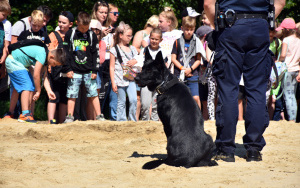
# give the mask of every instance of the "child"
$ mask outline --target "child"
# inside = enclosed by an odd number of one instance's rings
[[[96,34],[89,30],[89,26],[91,19],[89,14],[83,11],[78,13],[76,23],[78,28],[74,28],[68,31],[65,36],[64,47],[67,51],[68,56],[67,65],[67,75],[69,79],[67,91],[68,104],[68,114],[64,123],[73,122],[75,117],[73,116],[76,99],[78,96],[78,92],[82,81],[84,82],[87,94],[88,100],[90,100],[96,112],[96,120],[103,120],[101,114],[100,103],[98,99],[96,79],[97,76],[96,71],[97,55],[98,55],[96,46],[98,42]]]
[[[23,18],[15,23],[12,28],[12,34],[11,32],[12,37],[11,42],[12,44],[17,42],[17,39],[21,32],[30,29],[30,22],[29,20],[30,16]],[[48,6],[44,5],[39,5],[36,10],[38,10],[42,11],[44,15],[43,20],[43,27],[41,30],[45,31],[47,34],[47,28],[46,26],[48,22],[52,19],[53,15],[52,11]]]
[[[106,46],[105,42],[101,40],[102,31],[102,27],[101,23],[97,20],[96,19],[92,19],[90,23],[90,28],[97,36],[99,43],[96,45],[98,53],[97,64],[97,77],[96,79],[98,96],[99,98],[99,94],[101,87],[101,79],[99,69],[105,60]],[[95,111],[93,108],[93,107],[89,100],[87,106],[87,119],[95,119],[96,117]],[[101,105],[101,102],[100,103]]]
[[[296,93],[297,82],[300,82],[299,62],[300,58],[300,32],[296,28],[295,21],[291,18],[285,18],[280,25],[276,30],[277,31],[283,30],[283,38],[284,38],[282,43],[281,54],[278,61],[283,61],[287,64],[288,71],[283,82],[283,94],[285,102],[289,121],[295,121],[297,112],[297,103],[295,95]]]
[[[208,25],[203,25],[197,29],[196,34],[197,36],[203,44],[203,46],[206,52],[207,62],[206,60],[202,60],[200,66],[200,74],[199,76],[201,81],[199,84],[199,92],[201,104],[201,108],[204,120],[205,119],[206,121],[209,117],[210,121],[215,119],[215,110],[216,88],[216,82],[214,76],[212,75],[212,59],[211,59],[212,53],[208,47],[206,39],[207,34],[211,32],[212,31],[211,27],[207,26]],[[210,59],[211,61],[209,62],[208,62]]]
[[[185,81],[186,85],[190,88],[191,94],[201,110],[199,92],[198,82],[199,78],[199,67],[201,60],[201,56],[206,59],[206,55],[204,50],[203,45],[199,39],[194,33],[196,25],[196,19],[188,16],[183,19],[182,26],[183,35],[178,39],[174,43],[171,58],[172,62],[175,65],[174,74],[178,77],[183,81]]]
[[[50,39],[45,31],[41,30],[44,25],[43,26],[44,19],[44,13],[38,10],[34,10],[29,18],[31,29],[23,31],[18,38],[18,42],[19,41],[27,39],[38,39],[42,41],[46,44],[47,44],[51,43]]]
[[[59,113],[57,113],[57,123],[63,123],[67,114],[67,99],[66,95],[67,87],[67,78],[62,78],[61,76],[62,66],[57,66],[55,67],[51,67],[47,77],[45,78],[44,85],[48,95],[49,99],[47,110],[48,118],[48,123],[52,124],[56,124],[55,116],[56,108],[56,104],[59,103]],[[66,34],[68,30],[72,27],[74,20],[73,14],[68,11],[64,11],[60,13],[58,21],[59,30],[54,32],[50,33],[49,37],[51,40],[49,47],[49,51],[57,48],[63,48],[63,42]]]
[[[145,87],[141,88],[141,120],[149,120],[158,121],[159,119],[157,112],[157,107],[156,100],[157,94],[156,92],[152,92],[148,90],[148,87]],[[143,50],[145,52],[141,55],[139,55],[139,58],[142,56],[142,58],[141,59],[137,59],[138,62],[143,64],[144,60],[144,55],[146,51],[147,50],[148,50],[153,60],[155,59],[156,55],[160,50],[161,52],[161,46],[160,48],[159,44],[162,40],[162,32],[159,28],[155,28],[151,31],[150,36],[150,45]],[[166,59],[166,57],[163,53],[163,58]],[[152,111],[151,108],[151,104],[152,106]]]
[[[8,2],[6,1],[0,1],[0,79],[2,79],[5,75],[5,68],[4,63],[7,56],[7,47],[9,43],[10,39],[7,38],[7,32],[3,22],[4,21],[6,20],[7,16],[11,14],[11,8]]]
[[[128,119],[133,121],[137,121],[136,118],[136,106],[137,100],[136,85],[134,81],[130,81],[123,77],[123,66],[133,67],[137,62],[133,57],[138,54],[136,48],[129,45],[132,38],[132,28],[127,24],[122,21],[116,29],[116,32],[114,37],[115,45],[111,50],[110,61],[110,75],[112,86],[113,91],[117,94],[118,98],[117,107],[117,121],[127,121],[126,114],[126,92],[129,99],[129,112]],[[121,63],[118,57],[118,51],[122,59]]]
[[[39,97],[41,92],[41,88],[40,84],[41,80],[40,78],[41,72],[43,66],[47,61],[50,66],[58,66],[64,64],[66,57],[64,50],[60,49],[52,50],[46,56],[46,49],[43,47],[35,45],[31,45],[29,46],[25,46],[18,49],[13,50],[6,60],[6,68],[11,80],[14,89],[12,99],[10,103],[9,113],[12,114],[14,109],[16,105],[17,100],[13,100],[13,98],[18,98],[18,96],[21,92],[21,97],[22,115],[21,113],[17,121],[24,122],[37,123],[34,119],[30,110],[31,108],[31,100],[37,101]],[[30,65],[35,65],[34,73],[32,78],[31,74],[27,69]],[[13,97],[15,95],[17,96]]]
[[[173,45],[175,40],[181,37],[182,31],[177,30],[178,22],[176,17],[173,11],[170,7],[165,7],[163,11],[159,14],[159,23],[158,27],[162,30],[163,34],[162,39],[163,37],[162,43],[161,41],[160,45],[162,52],[167,55],[168,61],[166,64],[166,66],[172,71],[170,72],[174,72],[174,68],[172,63],[171,65],[171,54]],[[149,45],[149,37],[148,37],[144,39]]]

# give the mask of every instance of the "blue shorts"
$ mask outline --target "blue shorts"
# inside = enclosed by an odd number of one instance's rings
[[[91,79],[91,73],[83,74],[74,73],[73,78],[68,80],[67,97],[68,98],[78,98],[79,89],[82,82],[83,81],[85,85],[87,94],[87,97],[94,97],[98,96],[96,79]]]
[[[186,86],[189,87],[189,88],[191,92],[192,96],[199,96],[199,88],[198,84],[199,85],[197,81],[199,80],[199,76],[194,76],[190,77],[186,77],[185,81],[186,79],[187,83],[186,81]],[[190,81],[191,81],[193,82],[188,82]]]
[[[5,63],[8,74],[11,80],[13,86],[16,90],[19,94],[20,93],[23,91],[35,91],[35,88],[33,78],[30,72],[19,62],[13,59],[12,56],[7,57],[7,58]]]

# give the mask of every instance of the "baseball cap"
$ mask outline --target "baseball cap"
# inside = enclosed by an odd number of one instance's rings
[[[101,30],[102,30],[102,26],[100,22],[96,19],[91,19],[90,26],[89,24],[90,28],[95,28]]]
[[[201,37],[205,35],[206,34],[210,33],[212,31],[211,27],[210,27],[206,25],[199,27],[196,31],[196,35],[199,37]]]
[[[190,16],[191,17],[196,17],[200,15],[200,14],[193,9],[191,8],[193,7],[189,7],[185,8],[182,12],[182,17]]]
[[[283,29],[296,29],[296,25],[294,19],[290,18],[285,18],[282,22],[278,28],[276,28],[276,31],[279,31]]]
[[[68,18],[70,22],[74,22],[74,18],[73,14],[69,11],[63,11],[59,14]]]

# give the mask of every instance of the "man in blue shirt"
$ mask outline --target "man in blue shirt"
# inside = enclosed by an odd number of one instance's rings
[[[272,62],[271,54],[269,51],[269,33],[268,14],[270,3],[265,0],[253,0],[249,1],[233,0],[219,0],[218,24],[219,28],[217,35],[215,62],[213,69],[213,73],[216,78],[218,86],[218,104],[216,110],[216,120],[217,134],[215,142],[217,148],[215,160],[222,160],[228,162],[235,162],[234,154],[235,150],[235,138],[238,115],[238,90],[242,72],[243,75],[247,100],[247,105],[245,119],[245,123],[246,133],[243,138],[244,147],[247,149],[246,158],[247,161],[261,161],[262,159],[260,152],[266,144],[263,134],[269,123],[269,119],[266,104],[266,94],[267,84],[271,70]],[[204,0],[204,10],[211,23],[214,23],[216,0]],[[277,17],[285,5],[285,0],[274,0],[275,12],[275,17]]]

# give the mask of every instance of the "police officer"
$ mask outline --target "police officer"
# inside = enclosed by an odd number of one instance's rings
[[[269,123],[269,119],[266,104],[266,92],[272,61],[271,54],[268,49],[270,44],[269,39],[269,32],[268,13],[270,4],[268,0],[253,0],[249,1],[243,0],[218,0],[219,6],[215,6],[216,0],[204,0],[204,10],[211,23],[214,23],[215,9],[218,9],[216,15],[217,21],[215,25],[219,30],[217,34],[216,52],[213,73],[216,77],[218,88],[218,104],[216,110],[216,120],[217,134],[215,142],[217,147],[215,159],[230,162],[235,162],[234,154],[235,150],[235,140],[236,128],[238,117],[238,99],[239,83],[241,78],[241,74],[243,74],[247,102],[245,118],[245,125],[246,133],[243,137],[244,146],[247,150],[246,157],[246,161],[261,161],[262,159],[260,152],[266,144],[263,134]],[[274,4],[275,8],[275,17],[277,17],[285,5],[285,0],[275,0]]]

